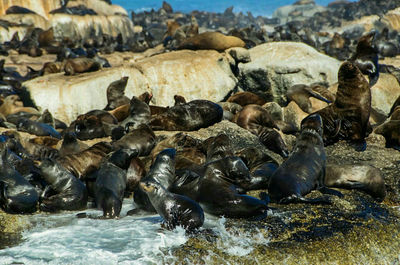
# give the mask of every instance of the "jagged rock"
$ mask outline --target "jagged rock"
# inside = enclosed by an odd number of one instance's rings
[[[287,89],[296,84],[310,84],[316,82],[324,82],[333,83],[337,81],[337,73],[340,65],[340,61],[320,53],[313,48],[303,43],[289,42],[273,42],[259,45],[249,50],[252,61],[244,64],[239,64],[240,76],[240,85],[243,90],[252,91],[261,91],[265,93],[267,98],[283,104],[286,100],[286,93]]]
[[[106,94],[106,88],[112,82],[124,76],[129,76],[129,80],[124,94],[129,97],[148,91],[153,94],[152,105],[169,106],[174,104],[173,95],[178,94],[185,97],[187,101],[198,99],[206,99],[216,102],[220,101],[237,85],[237,80],[233,74],[225,56],[215,51],[194,51],[185,50],[156,55],[142,60],[133,64],[110,68],[91,73],[85,73],[71,77],[60,74],[53,74],[40,77],[24,83],[35,105],[43,109],[48,109],[55,117],[69,124],[78,115],[94,109],[102,109],[107,105]]]

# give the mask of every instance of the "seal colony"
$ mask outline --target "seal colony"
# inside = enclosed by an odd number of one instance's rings
[[[107,66],[95,49],[120,51],[135,50],[122,36],[104,37],[102,44],[86,39],[80,47],[72,47],[68,40],[52,41],[51,32],[31,31],[21,42],[16,34],[9,43],[3,43],[5,50],[37,56],[40,52],[33,48],[63,45],[57,52],[57,62],[46,62],[41,70],[31,71],[25,76],[1,64],[0,147],[1,154],[0,207],[10,214],[29,214],[37,212],[82,211],[92,206],[102,211],[101,216],[87,216],[101,219],[120,218],[124,198],[133,196],[134,204],[128,215],[159,214],[163,220],[163,227],[169,230],[181,225],[190,234],[202,229],[207,214],[237,219],[264,220],[273,209],[268,206],[270,200],[276,205],[294,203],[331,204],[336,200],[342,200],[343,194],[338,189],[355,189],[368,194],[378,202],[384,201],[387,194],[384,176],[380,169],[367,165],[340,165],[327,162],[326,147],[342,140],[348,141],[346,146],[361,152],[368,148],[366,139],[372,131],[385,137],[387,147],[399,148],[398,99],[394,102],[386,122],[374,127],[370,124],[371,108],[371,88],[380,79],[378,59],[379,53],[374,44],[374,32],[356,36],[355,50],[345,43],[341,46],[330,45],[327,54],[337,48],[343,49],[341,66],[338,70],[338,88],[335,94],[323,84],[295,84],[286,93],[286,101],[280,106],[258,91],[232,91],[223,102],[213,102],[207,99],[186,100],[182,95],[165,95],[176,101],[172,106],[158,106],[150,88],[146,92],[128,97],[124,89],[132,80],[128,75],[109,82],[105,96],[107,105],[77,115],[69,125],[53,117],[51,113],[29,103],[22,82],[44,75],[63,71],[72,78],[83,78]],[[257,45],[271,37],[282,40],[295,39],[297,33],[303,37],[293,23],[276,28],[272,36],[264,33],[260,35],[257,28],[231,30],[230,36],[215,32],[198,33],[196,17],[190,19],[190,29],[175,21],[167,23],[168,29],[162,36],[162,52],[172,52],[176,49],[210,49],[222,52],[230,48],[236,60],[230,65],[234,73],[240,60],[239,50]],[[201,133],[223,121],[235,124],[237,129],[248,131],[256,140],[257,145],[240,148],[237,139],[228,131],[219,132],[214,135],[193,137],[191,133]],[[281,118],[285,103],[297,105],[306,114],[299,124]],[[93,16],[92,11],[81,8],[70,9],[65,5],[55,12],[83,12]],[[144,27],[142,32],[147,46],[155,44]],[[9,13],[28,13],[26,9],[12,8]],[[316,198],[308,198],[315,191],[325,194]],[[133,21],[139,21],[144,14],[135,14]],[[316,102],[330,105],[317,109]],[[254,190],[262,192],[255,196]],[[162,12],[173,12],[168,8]],[[145,15],[155,15],[153,11]]]

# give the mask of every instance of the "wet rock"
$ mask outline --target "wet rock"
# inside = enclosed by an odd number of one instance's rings
[[[240,85],[244,90],[253,91],[262,91],[269,98],[281,104],[285,102],[287,89],[296,84],[310,84],[316,82],[324,82],[333,83],[337,81],[337,73],[340,65],[339,61],[318,52],[311,47],[303,43],[287,42],[273,42],[259,45],[249,50],[252,61],[244,64],[239,64],[240,76]]]

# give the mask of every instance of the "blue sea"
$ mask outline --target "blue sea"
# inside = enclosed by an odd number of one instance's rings
[[[190,1],[186,0],[168,0],[167,2],[172,6],[173,10],[188,13],[194,10],[214,12],[223,12],[227,7],[234,6],[233,12],[237,13],[241,12],[245,13],[249,11],[254,15],[271,16],[275,9],[281,6],[293,4],[296,0],[218,0],[194,0]],[[157,10],[162,6],[162,0],[148,0],[144,1],[140,0],[112,0],[112,3],[120,5],[129,11],[133,11],[136,13],[144,11],[148,11],[152,9]],[[332,0],[316,0],[317,4],[325,6],[329,4]],[[349,0],[354,1],[356,0]]]

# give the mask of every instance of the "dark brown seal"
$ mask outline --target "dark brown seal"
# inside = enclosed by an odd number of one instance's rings
[[[336,95],[336,99],[334,103],[316,112],[323,118],[323,138],[326,145],[332,144],[340,140],[350,140],[355,146],[356,150],[363,151],[366,147],[365,138],[368,134],[368,125],[371,109],[371,91],[368,83],[356,65],[351,62],[347,61],[340,66],[338,74],[338,89]]]
[[[122,77],[122,78],[111,83],[110,84],[107,88],[107,101],[108,103],[104,110],[112,110],[126,104],[130,104],[130,99],[124,95],[125,90],[128,80],[129,77],[125,76],[127,77]]]
[[[386,147],[390,147],[396,149],[396,150],[400,150],[400,120],[390,120],[378,126],[374,131],[374,133],[379,134],[384,136],[386,141]]]
[[[76,154],[67,155],[63,157],[57,159],[58,162],[69,171],[77,178],[83,178],[86,173],[90,170],[97,169],[100,165],[103,158],[110,152],[111,152],[112,148],[110,144],[105,142],[100,142],[83,151]]]
[[[118,140],[113,143],[113,146],[115,150],[122,148],[127,148],[137,150],[138,156],[146,156],[150,153],[153,148],[155,144],[155,134],[149,126],[145,124],[140,124],[138,128],[131,131]]]
[[[371,87],[378,81],[379,75],[378,53],[378,49],[374,45],[373,43],[376,33],[375,31],[372,31],[367,34],[361,37],[358,41],[356,49],[356,53],[351,57],[350,61],[354,62],[354,63],[360,70],[364,74],[369,75],[369,83]]]
[[[184,104],[180,104],[169,108],[166,112],[156,115],[152,117],[149,124],[153,130],[182,131],[192,131],[207,127],[212,125],[222,120],[223,112],[222,108],[217,104],[213,102],[206,100],[195,100]]]
[[[322,137],[323,133],[323,122],[321,116],[317,114],[312,114],[305,118],[301,124],[301,132],[297,139],[292,152],[287,160],[274,172],[270,178],[268,190],[271,199],[280,203],[301,202],[325,202],[322,200],[310,200],[303,197],[315,189],[322,190],[325,186],[324,182],[326,165],[326,156]]]

